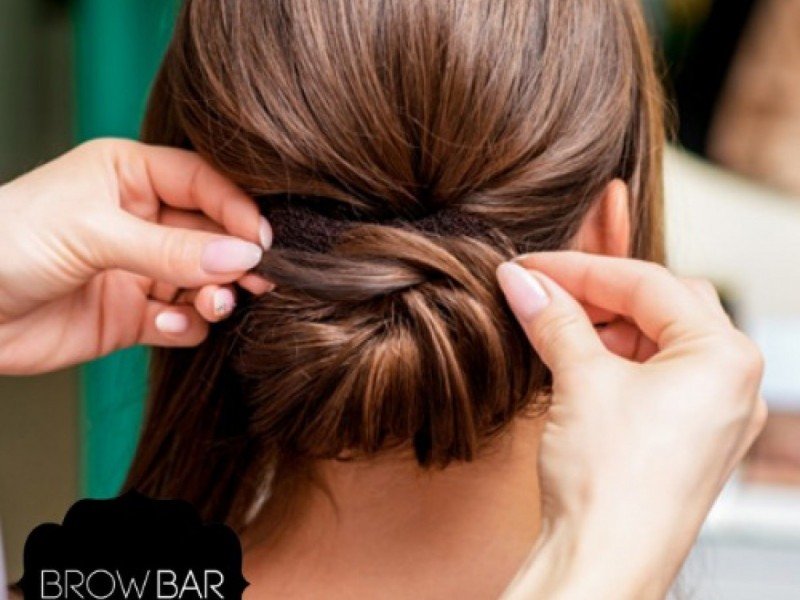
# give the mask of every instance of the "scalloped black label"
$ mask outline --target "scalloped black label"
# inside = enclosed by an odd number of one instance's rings
[[[61,525],[49,523],[38,526],[29,535],[24,548],[24,574],[21,584],[26,600],[126,600],[143,599],[166,600],[200,600],[241,599],[247,583],[242,574],[242,551],[239,539],[229,527],[221,524],[203,524],[196,510],[187,502],[175,500],[154,500],[137,493],[131,492],[110,500],[80,500],[69,509]]]

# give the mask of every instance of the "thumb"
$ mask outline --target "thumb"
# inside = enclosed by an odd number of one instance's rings
[[[604,346],[587,315],[579,303],[551,279],[541,273],[527,270],[515,262],[506,262],[499,267],[497,273],[499,283],[511,308],[537,353],[554,374],[570,366],[607,353]]]
[[[141,219],[124,212],[117,215],[109,225],[100,242],[101,246],[95,254],[100,257],[98,268],[118,268],[181,287],[195,287],[215,283],[227,283],[237,279],[260,262],[263,252],[260,246],[238,238],[197,230],[166,226]]]

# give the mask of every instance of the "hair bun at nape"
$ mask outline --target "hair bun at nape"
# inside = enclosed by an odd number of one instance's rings
[[[465,234],[470,220],[445,222],[454,235],[425,231],[411,226],[353,222],[340,231],[336,220],[325,216],[319,223],[335,223],[336,238],[328,252],[311,252],[280,248],[266,253],[259,272],[277,284],[276,291],[253,300],[246,310],[237,334],[234,369],[240,379],[256,431],[266,444],[280,448],[283,456],[304,459],[374,454],[388,448],[411,443],[419,464],[444,466],[453,460],[469,460],[515,414],[531,405],[531,392],[546,384],[547,373],[517,330],[495,280],[495,268],[513,252],[497,238],[495,246]],[[307,225],[318,217],[297,218]]]

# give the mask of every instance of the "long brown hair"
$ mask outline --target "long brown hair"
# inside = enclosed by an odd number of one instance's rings
[[[193,148],[268,208],[277,198],[308,202],[322,211],[343,207],[371,223],[349,229],[327,252],[280,248],[267,253],[259,270],[278,284],[275,292],[258,298],[244,295],[234,314],[196,348],[153,352],[151,396],[141,441],[126,484],[152,496],[187,498],[207,517],[241,527],[270,473],[276,494],[288,472],[317,458],[365,457],[392,448],[410,448],[422,466],[474,459],[483,445],[521,413],[542,408],[533,401],[548,384],[548,375],[511,316],[495,283],[495,267],[516,253],[566,247],[610,180],[621,177],[631,189],[632,256],[662,260],[661,203],[662,102],[646,29],[636,0],[188,0],[181,11],[174,37],[153,89],[143,132],[145,141]],[[481,216],[496,242],[470,236],[436,235],[381,223],[396,217],[415,218],[446,209]]]

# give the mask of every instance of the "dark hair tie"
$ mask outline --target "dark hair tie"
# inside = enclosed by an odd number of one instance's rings
[[[324,253],[330,251],[345,232],[360,225],[376,225],[400,228],[424,233],[431,236],[452,237],[464,236],[482,240],[493,244],[497,244],[497,231],[489,221],[479,215],[451,207],[445,208],[418,218],[398,218],[382,219],[361,215],[350,207],[342,207],[341,202],[328,200],[327,205],[339,207],[322,212],[325,202],[318,199],[312,204],[304,197],[269,197],[262,202],[262,212],[272,226],[274,237],[273,248]]]

